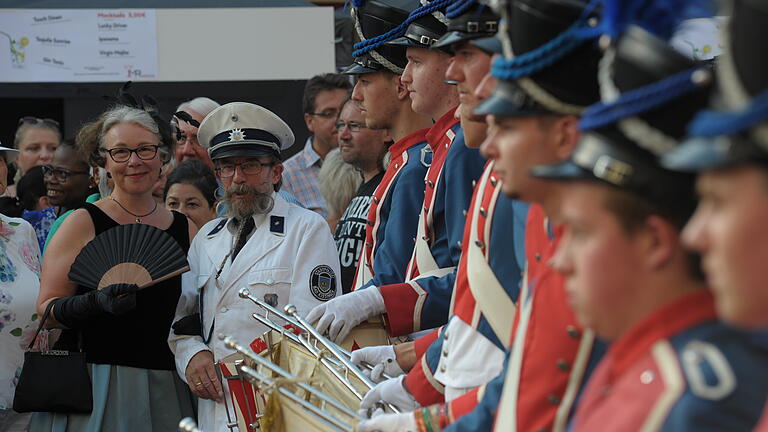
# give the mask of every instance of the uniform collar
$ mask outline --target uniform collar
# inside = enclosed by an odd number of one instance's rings
[[[273,209],[268,214],[261,214],[252,216],[255,223],[254,233],[260,226],[262,226],[269,217],[274,215],[285,216],[288,205],[286,201],[277,193],[273,191],[272,196],[274,203]],[[234,218],[230,218],[226,225],[227,229],[233,236],[237,236],[238,228],[238,223]]]
[[[434,151],[440,143],[447,130],[456,125],[459,121],[459,119],[455,117],[455,113],[458,106],[451,109],[437,120],[437,121],[429,130],[426,134],[426,138],[430,146]]]
[[[399,154],[416,144],[426,141],[426,134],[431,129],[427,128],[423,128],[415,131],[407,135],[399,140],[395,143],[390,146],[389,150],[390,154],[395,155]]]
[[[650,349],[657,341],[669,338],[699,323],[716,319],[716,312],[712,293],[706,289],[701,291],[685,295],[662,306],[635,325],[623,335],[609,348],[608,356],[612,357],[610,377],[619,377]]]

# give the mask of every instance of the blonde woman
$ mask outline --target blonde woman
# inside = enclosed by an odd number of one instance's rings
[[[77,143],[95,166],[103,167],[114,182],[114,189],[111,195],[75,211],[66,219],[48,245],[43,266],[38,311],[42,313],[48,304],[52,303],[53,326],[65,329],[59,343],[69,349],[75,349],[80,334],[92,377],[93,411],[88,415],[38,413],[34,415],[30,431],[173,431],[181,418],[192,414],[192,401],[188,390],[175,371],[174,358],[166,342],[181,289],[180,277],[175,277],[138,292],[136,285],[117,284],[96,291],[72,284],[67,277],[70,267],[81,249],[100,233],[115,226],[134,223],[147,224],[163,230],[174,238],[186,252],[197,229],[183,214],[167,210],[153,199],[152,191],[164,164],[170,156],[171,140],[168,123],[145,111],[121,105],[106,112],[98,120],[99,140]]]

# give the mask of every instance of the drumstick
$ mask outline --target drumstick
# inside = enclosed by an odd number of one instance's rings
[[[241,288],[239,291],[239,297],[250,300],[267,312],[267,314],[271,313],[276,315],[288,323],[293,325],[298,328],[308,331],[299,322],[282,312],[270,304],[252,296],[247,288]],[[261,319],[269,320],[269,318],[260,316],[258,317],[254,314],[253,318],[278,331],[283,331],[278,327],[272,327],[272,325],[266,323]],[[348,358],[351,358],[351,353],[337,344],[334,344],[338,351]],[[361,366],[362,366],[371,371],[376,367],[366,362],[361,362]],[[386,379],[391,379],[393,377],[383,372],[382,376]]]
[[[285,312],[301,323],[304,328],[306,328],[313,337],[325,346],[328,351],[342,362],[346,368],[354,374],[370,389],[376,385],[355,366],[351,362],[350,360],[342,355],[337,348],[336,345],[323,336],[312,326],[304,320],[304,318],[299,315],[296,307],[290,304],[285,306]],[[386,406],[396,413],[401,412],[393,405],[387,402]]]

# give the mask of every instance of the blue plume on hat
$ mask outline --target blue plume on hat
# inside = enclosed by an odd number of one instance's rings
[[[455,1],[446,8],[446,18],[451,19],[459,16],[466,12],[469,8],[477,3],[477,0],[453,0]],[[482,7],[487,7],[486,5]]]
[[[596,129],[616,122],[622,119],[640,114],[651,110],[659,106],[674,100],[697,89],[701,86],[693,77],[700,69],[695,67],[690,69],[683,71],[651,84],[622,93],[617,100],[609,103],[599,102],[594,104],[587,108],[579,123],[580,129],[584,131]]]
[[[671,38],[681,21],[695,16],[700,17],[707,11],[711,11],[712,0],[603,0],[603,16],[601,27],[605,33],[615,40],[630,25],[637,25],[660,38],[666,40]]]
[[[736,134],[754,127],[765,122],[768,117],[768,92],[763,92],[752,99],[747,107],[737,111],[727,111],[705,110],[699,112],[694,120],[689,124],[688,131],[691,136],[706,137],[712,137],[722,135],[729,135]]]
[[[351,54],[355,57],[358,57],[370,51],[379,47],[392,40],[404,35],[409,25],[415,20],[439,10],[449,4],[454,0],[434,0],[412,11],[406,20],[398,26],[383,35],[379,35],[357,43],[352,46],[356,50]],[[356,3],[360,4],[364,3],[364,0],[352,0],[354,5]]]
[[[596,0],[591,0],[583,11],[580,17],[567,29],[551,40],[536,49],[510,59],[502,57],[494,61],[491,72],[495,78],[508,81],[531,75],[551,65],[580,46],[587,41],[595,39],[601,35],[600,26],[590,25],[588,18],[600,2]]]

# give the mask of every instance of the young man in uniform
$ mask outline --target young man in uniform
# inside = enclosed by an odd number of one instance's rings
[[[764,130],[768,118],[763,107],[768,86],[768,67],[759,42],[768,35],[768,8],[762,3],[739,0],[724,2],[723,14],[731,17],[721,34],[724,52],[716,64],[718,105],[698,115],[689,127],[690,139],[663,159],[665,167],[686,172],[698,172],[697,185],[699,205],[683,232],[683,242],[702,255],[702,267],[715,298],[718,315],[729,324],[751,330],[764,330],[768,324],[768,274],[765,263],[768,230],[764,227],[768,214],[768,154]],[[755,431],[768,431],[768,411],[765,411]],[[765,340],[755,342],[765,346]]]
[[[452,58],[446,52],[429,49],[446,30],[445,24],[421,7],[410,14],[410,24],[402,37],[389,43],[406,47],[408,61],[401,80],[410,92],[411,104],[414,111],[431,117],[436,121],[426,136],[433,153],[432,163],[427,173],[424,203],[418,224],[414,247],[404,283],[375,287],[371,290],[359,290],[325,307],[319,307],[311,313],[313,318],[320,318],[318,329],[328,329],[332,338],[340,339],[353,328],[363,321],[378,314],[387,313],[388,328],[391,336],[403,336],[417,331],[434,328],[446,323],[453,281],[447,282],[443,277],[455,278],[455,270],[460,254],[460,244],[465,220],[463,213],[468,207],[475,181],[481,174],[484,160],[476,149],[465,147],[459,123],[455,116],[458,97],[455,87],[444,82],[443,78]]]
[[[355,290],[373,285],[377,286],[404,281],[412,246],[402,240],[415,237],[419,211],[424,199],[424,178],[431,159],[431,153],[425,135],[432,123],[430,117],[412,112],[409,93],[399,79],[407,62],[404,47],[384,45],[360,54],[344,73],[357,76],[351,98],[363,111],[367,127],[374,129],[386,129],[389,135],[395,142],[389,148],[390,161],[381,182],[374,192],[374,197],[367,215],[366,239],[362,248],[352,287]],[[415,0],[403,4],[393,1],[372,1],[352,10],[353,19],[359,24],[361,40],[378,36],[391,30],[408,16],[409,11],[418,7],[419,3]]]
[[[197,323],[187,327],[193,330],[170,334],[169,344],[175,356],[178,371],[199,399],[199,421],[206,431],[227,431],[227,415],[223,398],[227,397],[217,376],[215,363],[233,352],[216,335],[225,334],[246,343],[269,329],[252,320],[251,314],[261,311],[257,305],[239,298],[239,288],[247,287],[253,295],[279,307],[294,303],[302,315],[317,304],[335,297],[340,292],[338,255],[325,220],[317,214],[288,203],[276,193],[282,177],[281,152],[293,144],[294,136],[288,125],[273,113],[257,105],[235,102],[219,107],[206,117],[198,131],[201,142],[208,150],[224,189],[229,218],[218,218],[204,225],[191,244],[188,259],[191,271],[184,278],[175,320]]]
[[[658,158],[675,145],[684,133],[686,124],[707,98],[711,76],[704,66],[698,66],[640,27],[630,26],[612,49],[611,74],[601,75],[601,85],[616,88],[616,100],[594,106],[581,120],[585,133],[570,162],[558,165],[533,168],[534,175],[563,182],[566,188],[560,208],[565,233],[552,264],[566,279],[566,290],[580,323],[611,344],[581,396],[573,422],[572,431],[617,431],[654,429],[660,431],[705,430],[715,425],[718,430],[750,430],[756,423],[768,392],[768,378],[761,372],[768,363],[768,354],[751,345],[748,335],[727,328],[716,319],[714,301],[701,276],[697,258],[683,249],[679,232],[695,207],[692,176],[661,169]],[[632,95],[645,93],[642,109]]]
[[[391,376],[401,375],[405,369],[410,371],[404,381],[408,391],[421,406],[451,399],[474,387],[484,384],[501,372],[509,332],[520,283],[524,255],[523,242],[527,205],[509,199],[500,194],[500,181],[493,173],[493,165],[489,162],[478,183],[468,213],[461,245],[462,253],[454,287],[451,312],[452,317],[441,336],[435,331],[412,342],[393,347],[372,347],[354,351],[352,361],[382,365],[371,375],[379,375],[379,369]],[[472,44],[477,39],[494,35],[499,18],[486,7],[475,5],[458,13],[446,10],[450,20],[447,33],[434,45],[451,48],[454,60],[446,72],[446,79],[455,83],[459,92],[462,130],[475,132],[464,136],[469,148],[477,148],[485,138],[485,118],[471,115],[479,100],[475,93],[482,79],[489,73],[492,49],[501,46],[497,39],[480,42],[482,49]],[[480,366],[468,351],[485,360]],[[377,396],[372,391],[366,399],[371,400]],[[407,344],[414,346],[409,350],[402,349]]]
[[[573,399],[569,397],[579,388],[592,352],[594,338],[579,327],[567,303],[562,280],[545,264],[560,234],[547,217],[557,215],[561,191],[558,185],[532,178],[527,171],[535,165],[559,162],[568,158],[579,139],[578,116],[585,107],[598,100],[596,75],[599,54],[592,41],[572,44],[572,49],[553,61],[527,68],[527,74],[509,82],[507,76],[497,75],[503,69],[495,69],[494,74],[500,79],[493,94],[474,111],[480,114],[489,114],[489,133],[480,150],[494,163],[494,171],[501,181],[501,189],[506,196],[533,203],[528,214],[525,236],[526,272],[516,311],[508,311],[514,318],[508,338],[512,351],[507,371],[487,385],[471,391],[442,405],[434,405],[412,413],[416,423],[428,418],[432,425],[445,427],[473,409],[484,394],[489,400],[480,407],[485,414],[460,425],[456,430],[489,430],[492,426],[495,412],[506,376],[518,377],[517,385],[510,386],[507,406],[516,406],[513,422],[519,430],[535,430],[565,423]],[[500,37],[508,37],[513,52],[518,56],[535,52],[574,24],[583,12],[583,5],[553,1],[533,1],[523,0],[506,6],[514,9],[507,11],[509,35],[500,32]],[[377,429],[388,420],[373,418],[369,431]],[[508,424],[502,431],[513,427]]]

